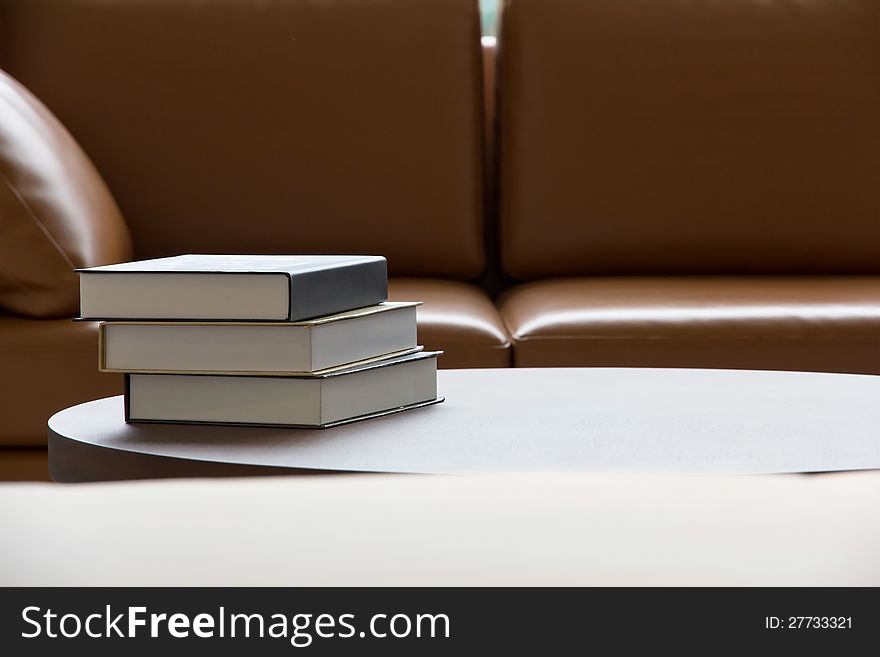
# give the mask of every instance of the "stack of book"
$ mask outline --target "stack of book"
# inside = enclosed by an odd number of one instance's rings
[[[436,383],[436,352],[425,352],[416,342],[416,302],[387,303],[387,268],[385,258],[374,256],[256,256],[184,255],[80,270],[81,320],[99,320],[99,370],[125,373],[125,421],[326,427],[439,402]]]

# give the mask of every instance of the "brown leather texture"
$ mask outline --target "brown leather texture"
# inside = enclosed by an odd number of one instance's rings
[[[92,322],[74,322],[70,320],[34,320],[0,314],[0,351],[4,388],[0,401],[0,446],[45,446],[47,437],[47,420],[52,414],[69,406],[90,400],[122,393],[122,380],[120,375],[102,374],[97,371],[97,324]]]
[[[438,366],[442,368],[506,367],[510,366],[510,338],[497,310],[486,294],[476,286],[454,281],[397,278],[389,280],[389,299],[397,301],[423,301],[423,305],[417,309],[419,342],[429,349],[443,350],[444,354],[438,360]]]
[[[500,215],[503,265],[508,273],[521,279],[574,274],[877,273],[880,265],[880,4],[874,0],[724,0],[511,0],[504,9],[500,40]]]
[[[508,291],[500,301],[501,313],[514,341],[514,365],[523,367],[550,366],[675,367],[792,370],[880,374],[880,277],[856,276],[810,277],[597,277],[548,280],[524,284]]]
[[[482,103],[478,4],[472,0],[340,0],[329,2],[302,0],[129,0],[111,3],[93,0],[7,0],[0,5],[0,63],[42,98],[88,152],[109,184],[129,224],[138,259],[187,252],[277,253],[373,253],[386,255],[391,273],[472,278],[483,270]]]
[[[0,307],[18,314],[35,317],[73,316],[77,311],[79,303],[78,279],[73,269],[128,260],[132,254],[130,236],[113,198],[92,163],[68,132],[40,101],[14,79],[0,71]]]
[[[0,447],[0,482],[7,481],[50,481],[48,470],[48,453],[45,447],[20,448]]]

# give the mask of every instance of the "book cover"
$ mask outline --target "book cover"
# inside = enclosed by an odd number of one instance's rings
[[[125,374],[125,422],[272,426],[322,428],[440,402],[436,381],[436,358],[442,352],[421,352],[319,375],[278,377],[195,375]]]
[[[416,302],[386,302],[378,305],[300,322],[104,322],[99,325],[99,371],[109,372],[213,374],[295,375],[327,371],[363,361],[372,361],[421,349],[417,344]]]

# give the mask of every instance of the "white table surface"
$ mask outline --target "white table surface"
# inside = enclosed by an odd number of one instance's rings
[[[121,396],[88,403],[57,413],[50,421],[50,469],[57,480],[76,480],[81,464],[104,462],[86,479],[101,479],[114,469],[113,454],[153,459],[144,476],[163,476],[161,463],[176,463],[186,473],[187,464],[234,464],[290,470],[410,473],[466,473],[492,471],[634,471],[742,474],[825,471],[880,468],[880,377],[817,373],[670,369],[558,368],[439,371],[439,393],[447,398],[443,404],[325,430],[124,423]]]

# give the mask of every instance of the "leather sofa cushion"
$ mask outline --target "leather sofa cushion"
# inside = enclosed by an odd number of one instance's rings
[[[482,106],[479,19],[476,0],[340,0],[332,2],[305,0],[128,0],[119,3],[88,0],[6,0],[0,24],[0,62],[44,100],[91,155],[113,192],[131,229],[138,259],[182,253],[375,253],[387,256],[391,273],[474,279],[483,269]]]
[[[880,277],[839,277],[642,277],[558,279],[524,284],[505,293],[499,308],[514,340],[514,362],[516,366],[596,366],[729,368],[803,370],[880,374]]]
[[[73,269],[130,259],[131,251],[130,237],[114,200],[89,159],[67,131],[39,100],[12,78],[0,71],[0,307],[19,314],[35,317],[71,316],[77,312],[79,303],[78,281]]]
[[[0,482],[11,481],[49,481],[48,464],[48,453],[46,448],[42,447],[21,448],[0,446]]]
[[[880,250],[880,1],[864,0],[794,2],[745,0],[512,0],[502,15],[500,90],[500,215],[503,265],[508,273],[521,279],[582,274],[878,273]]]
[[[454,281],[397,278],[389,280],[389,296],[390,300],[425,302],[417,310],[419,326],[419,341],[428,349],[439,349],[444,351],[438,362],[441,368],[505,367],[510,365],[510,338],[497,310],[484,292],[474,286]]]
[[[0,401],[0,446],[46,445],[48,418],[57,411],[72,405],[94,399],[122,393],[122,376],[97,372],[97,323],[66,320],[34,320],[0,314],[0,351],[4,388]]]

